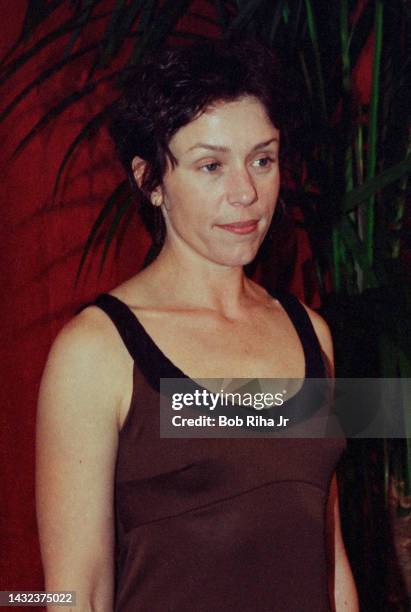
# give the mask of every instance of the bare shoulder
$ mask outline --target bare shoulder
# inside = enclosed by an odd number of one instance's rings
[[[308,314],[317,336],[321,346],[322,351],[326,356],[332,366],[334,360],[333,357],[333,345],[331,333],[328,325],[322,316],[308,306],[301,302]]]
[[[72,367],[82,372],[88,365],[93,366],[86,371],[88,376],[94,372],[110,374],[119,362],[125,363],[127,356],[118,333],[113,324],[104,312],[97,307],[92,306],[86,308],[65,325],[56,338],[51,349],[47,365],[57,363],[63,367]]]
[[[56,338],[51,348],[43,375],[40,392],[40,406],[52,397],[60,399],[60,405],[65,405],[69,399],[73,411],[75,406],[84,406],[84,402],[79,400],[80,396],[93,401],[87,402],[88,410],[93,411],[93,407],[98,405],[100,410],[117,411],[116,405],[122,401],[122,390],[131,370],[131,359],[124,347],[116,329],[105,313],[96,307],[88,307],[66,324]]]
[[[115,350],[115,338],[116,330],[105,313],[100,308],[93,306],[89,306],[83,310],[69,321],[61,330],[53,344],[51,353],[62,351],[62,349],[68,350],[69,354],[73,351],[80,351],[86,355],[100,350],[104,348],[110,350]]]

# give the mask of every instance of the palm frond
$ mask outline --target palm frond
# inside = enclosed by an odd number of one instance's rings
[[[138,63],[146,51],[156,49],[166,39],[170,32],[174,31],[178,23],[185,13],[188,7],[191,3],[191,0],[166,0],[163,4],[160,10],[158,10],[157,2],[146,2],[146,10],[141,17],[142,20],[139,27],[146,28],[145,34],[139,42],[135,46],[127,64],[134,65]],[[155,14],[155,20],[152,19]]]
[[[375,23],[375,31],[373,69],[370,113],[368,135],[367,177],[371,179],[375,176],[377,161],[378,112],[380,91],[380,69],[383,33],[383,0],[376,0]],[[368,202],[365,213],[365,240],[367,251],[368,261],[372,263],[374,255],[374,200],[372,196]]]
[[[84,27],[88,25],[90,17],[94,8],[102,0],[84,0],[83,9],[81,14],[77,20],[77,26],[71,34],[70,38],[66,45],[63,53],[63,57],[67,57],[70,53],[74,47],[82,32]]]
[[[230,32],[231,31],[244,29],[249,24],[257,10],[264,4],[264,0],[247,0],[246,2],[239,0],[237,1],[238,8],[238,12],[237,16],[233,19],[229,27]]]
[[[27,3],[27,7],[19,39],[19,43],[28,40],[36,31],[64,2],[64,0],[54,0],[50,2],[46,0],[31,0]],[[73,7],[71,11],[76,11]]]
[[[1,66],[0,81],[0,86],[1,86],[26,64],[40,53],[44,49],[55,41],[76,29],[78,26],[77,19],[73,18],[42,37],[28,49],[24,51],[15,59]],[[99,20],[107,18],[107,13],[90,17],[89,23],[94,23]]]
[[[94,116],[84,125],[66,150],[62,161],[59,167],[56,177],[53,189],[52,201],[54,202],[65,170],[67,165],[75,151],[76,151],[84,140],[88,140],[92,135],[96,133],[101,126],[105,123],[106,116],[111,106],[109,105]]]
[[[94,91],[101,83],[112,80],[117,77],[117,73],[115,72],[104,76],[94,82],[88,83],[80,90],[76,90],[67,96],[57,104],[52,107],[35,125],[22,139],[17,146],[12,154],[12,158],[16,158],[37,134],[59,116],[74,103],[77,102]]]
[[[127,3],[126,0],[117,0],[103,37],[104,42],[100,56],[97,63],[100,67],[107,66],[110,61],[114,59],[125,41],[132,31],[132,27],[144,3],[144,0],[136,0],[131,3]]]
[[[114,217],[106,234],[104,242],[103,250],[100,262],[100,272],[102,271],[109,249],[116,235],[117,230],[121,222],[124,218],[127,212],[130,208],[133,202],[131,194],[123,200],[118,206]]]
[[[409,157],[385,170],[377,176],[364,182],[364,183],[355,189],[345,194],[342,200],[342,211],[349,212],[351,211],[368,199],[372,197],[394,182],[407,175],[411,172],[411,156],[407,156]]]
[[[0,122],[4,121],[13,111],[21,101],[23,101],[34,89],[48,80],[69,64],[70,64],[79,58],[95,50],[98,44],[94,43],[84,47],[67,57],[55,63],[55,64],[41,72],[38,76],[24,87],[12,100],[0,114]]]
[[[313,6],[311,0],[305,0],[306,13],[307,19],[307,27],[311,43],[313,47],[315,64],[318,95],[318,99],[320,103],[320,111],[324,125],[328,123],[328,116],[327,105],[324,82],[324,75],[322,66],[322,62],[316,23]]]
[[[107,199],[94,224],[90,232],[83,250],[76,277],[75,283],[77,284],[81,275],[84,265],[92,247],[99,232],[106,220],[115,207],[119,205],[127,191],[128,187],[128,180],[123,180],[114,190]]]
[[[286,0],[278,0],[273,10],[273,14],[272,14],[268,37],[268,41],[271,47],[276,39],[279,26],[284,14],[284,10],[287,4]]]

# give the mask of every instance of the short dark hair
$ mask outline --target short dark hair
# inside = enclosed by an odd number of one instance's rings
[[[115,143],[118,154],[134,189],[139,191],[142,217],[155,243],[161,245],[164,238],[164,227],[160,209],[148,204],[151,192],[161,183],[169,161],[173,164],[175,160],[168,146],[172,137],[180,128],[189,123],[208,107],[218,101],[232,101],[247,95],[255,96],[263,105],[273,125],[279,129],[285,125],[287,113],[284,80],[280,64],[273,52],[256,41],[249,40],[240,42],[210,41],[187,47],[165,48],[148,57],[130,73],[125,84],[123,96],[115,106],[110,126],[110,133]],[[141,186],[136,185],[131,166],[132,159],[137,156],[147,162]]]

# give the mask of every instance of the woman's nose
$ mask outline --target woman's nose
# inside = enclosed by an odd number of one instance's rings
[[[249,206],[257,200],[257,193],[253,178],[247,170],[248,169],[240,169],[232,172],[229,178],[228,193],[228,200],[231,205],[236,206]]]

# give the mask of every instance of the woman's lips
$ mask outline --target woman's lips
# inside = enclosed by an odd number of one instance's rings
[[[248,234],[253,232],[257,229],[258,221],[253,219],[248,221],[239,222],[228,224],[217,225],[217,227],[236,234]]]

